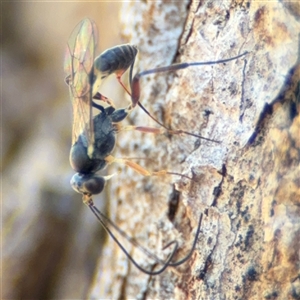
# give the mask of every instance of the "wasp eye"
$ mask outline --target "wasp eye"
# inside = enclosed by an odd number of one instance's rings
[[[87,192],[93,195],[96,194],[98,194],[102,192],[104,188],[105,184],[105,180],[103,177],[97,176],[93,176],[95,177],[91,178],[85,182],[84,183],[84,187]]]

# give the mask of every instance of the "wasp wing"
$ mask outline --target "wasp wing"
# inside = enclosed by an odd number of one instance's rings
[[[92,108],[92,90],[91,75],[93,71],[94,55],[98,40],[98,33],[96,24],[90,19],[87,18],[83,20],[76,26],[71,35],[68,42],[65,55],[64,68],[67,75],[65,80],[69,87],[70,95],[73,107],[72,146],[77,141],[80,135],[82,135],[82,140],[87,148],[89,157],[91,158],[94,150],[94,134]]]

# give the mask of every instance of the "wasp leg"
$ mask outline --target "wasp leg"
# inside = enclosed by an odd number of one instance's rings
[[[157,73],[167,72],[174,71],[187,68],[191,66],[210,65],[224,63],[237,59],[249,53],[247,51],[239,55],[226,59],[214,61],[201,62],[183,63],[179,63],[168,66],[155,68],[141,72],[137,74],[133,77],[132,74],[132,70],[133,64],[130,70],[130,78],[132,109],[137,105],[151,118],[158,124],[167,130],[172,131],[170,128],[168,128],[149,113],[145,107],[140,103],[140,78],[147,75]],[[173,130],[173,134],[179,134],[181,133],[204,139],[215,142],[220,143],[220,142],[202,137],[202,136],[194,134],[181,130]]]
[[[139,174],[143,176],[160,176],[171,175],[175,175],[187,178],[191,180],[193,180],[193,179],[183,174],[178,173],[176,172],[172,172],[165,170],[153,171],[149,171],[138,164],[128,159],[122,158],[116,158],[111,155],[107,155],[109,156],[105,157],[105,161],[109,164],[113,163],[117,163],[125,165],[128,167],[129,167],[135,171]]]
[[[123,126],[120,124],[115,124],[117,128],[117,132],[124,131],[130,131],[134,130],[139,131],[145,133],[162,134],[166,132],[167,131],[162,128],[149,127],[143,126],[133,126],[129,125],[127,126]]]
[[[166,133],[173,134],[182,135],[180,134],[185,134],[193,136],[199,138],[209,141],[217,143],[220,143],[220,141],[218,141],[203,137],[199,135],[194,134],[183,130],[175,130],[169,129],[163,125],[161,126],[164,128],[160,128],[141,126],[122,126],[118,124],[117,129],[118,133],[120,131],[127,131],[136,130],[145,133],[162,134]]]
[[[237,56],[226,59],[214,61],[201,62],[181,63],[174,64],[169,66],[161,67],[156,68],[140,72],[140,73],[136,74],[130,82],[131,82],[132,97],[132,103],[133,107],[136,106],[139,101],[140,97],[140,86],[139,81],[141,77],[151,74],[158,73],[174,71],[187,68],[191,66],[210,65],[224,63],[234,60],[235,60],[249,53],[247,51]]]
[[[145,112],[151,118],[162,127],[161,129],[152,127],[138,126],[120,126],[118,127],[118,131],[126,131],[135,130],[140,131],[146,133],[162,134],[164,133],[175,134],[179,135],[184,134],[209,141],[217,143],[222,143],[219,141],[215,140],[204,137],[200,135],[196,134],[186,131],[178,129],[174,129],[174,130],[167,127],[151,115],[142,104],[138,103],[138,104]],[[131,104],[127,109],[127,112],[130,113],[133,108]]]
[[[113,101],[102,94],[98,92],[93,96],[93,99],[100,100],[108,104],[114,108],[116,107]],[[93,106],[97,108],[99,108],[94,105],[95,104],[93,101]]]
[[[122,86],[129,96],[131,96],[131,93],[130,92],[122,81],[121,79],[121,75],[122,76],[124,72],[123,73],[119,75],[120,74],[116,74],[116,77],[121,86]]]
[[[204,137],[200,135],[196,134],[186,131],[178,129],[173,130],[167,127],[162,123],[160,122],[149,113],[143,105],[139,102],[138,105],[143,109],[146,114],[162,127],[161,129],[152,127],[140,126],[123,126],[118,124],[116,127],[117,127],[117,131],[126,131],[135,130],[140,131],[145,133],[164,134],[162,133],[177,134],[179,135],[184,134],[189,135],[198,138],[217,143],[222,143],[219,141],[215,140]],[[133,107],[131,103],[125,110],[128,115],[131,111],[132,111],[134,107]]]
[[[218,141],[203,137],[203,136],[186,131],[182,130],[173,130],[168,128],[163,125],[162,126],[163,128],[150,127],[146,126],[130,126],[132,125],[127,126],[123,126],[119,124],[115,124],[115,125],[117,132],[124,131],[128,131],[135,130],[146,133],[162,134],[166,133],[173,134],[179,134],[177,135],[185,134],[189,135],[208,141],[220,144],[222,142]]]
[[[111,155],[108,155],[105,159],[105,161],[109,164],[113,163],[117,163],[125,165],[131,168],[135,171],[141,175],[146,176],[155,176],[165,175],[169,173],[165,170],[163,170],[155,172],[151,172],[145,169],[136,163],[127,159],[120,158],[116,158]]]

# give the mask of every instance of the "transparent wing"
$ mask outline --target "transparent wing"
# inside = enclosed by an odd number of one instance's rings
[[[92,158],[94,143],[94,135],[92,109],[92,90],[90,77],[93,67],[94,59],[94,55],[98,40],[98,33],[96,24],[90,19],[87,18],[83,20],[76,26],[71,35],[68,42],[65,55],[64,68],[67,75],[66,80],[65,80],[69,87],[70,95],[73,107],[73,119],[72,142],[72,146],[78,139],[79,135],[83,134],[84,138],[83,141],[88,149],[88,155]]]

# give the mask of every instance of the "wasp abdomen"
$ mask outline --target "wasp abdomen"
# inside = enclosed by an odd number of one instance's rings
[[[125,45],[120,45],[109,49],[105,51],[96,58],[94,62],[94,72],[97,73],[97,71],[101,73],[101,77],[102,79],[108,76],[113,73],[123,73],[132,65],[134,61],[138,51],[136,46],[128,44],[123,44]]]

